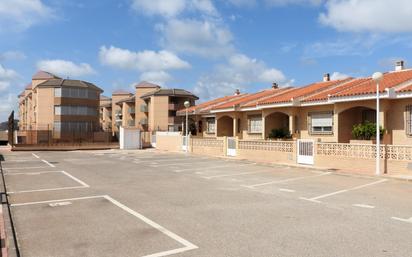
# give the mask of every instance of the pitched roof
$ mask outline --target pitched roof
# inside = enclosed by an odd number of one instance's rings
[[[107,100],[111,99],[111,98],[104,95],[100,95],[100,100]]]
[[[28,90],[32,89],[32,83],[28,83],[25,88],[25,90]]]
[[[40,70],[36,72],[32,77],[33,80],[37,80],[50,79],[59,79],[61,78],[49,72],[45,71],[42,71]]]
[[[371,80],[371,78],[357,78],[359,79],[354,79],[342,84],[320,92],[321,93],[314,94],[302,100],[302,102],[308,102],[326,100],[331,96],[338,93],[356,86]]]
[[[119,89],[114,91],[113,90],[112,95],[130,95],[133,94],[127,91],[122,89]]]
[[[125,102],[131,103],[135,103],[135,96],[133,95],[128,97],[127,97],[120,100],[115,103],[118,104]]]
[[[400,85],[405,82],[412,82],[412,69],[410,70],[406,70],[391,72],[384,73],[383,78],[379,86],[379,92],[384,92],[386,88],[392,88]],[[348,89],[332,95],[332,97],[337,97],[350,96],[361,95],[372,94],[376,93],[376,84],[371,78],[366,82],[360,84]],[[402,90],[404,89],[399,89]]]
[[[162,88],[159,85],[151,83],[146,81],[143,81],[141,82],[136,85],[135,84],[135,88]]]
[[[48,80],[47,80],[38,85],[38,87],[72,87],[89,88],[102,92],[103,92],[103,90],[95,85],[89,82],[79,80],[63,79],[50,79]]]
[[[184,97],[188,97],[196,99],[196,100],[199,99],[197,96],[186,90],[182,89],[162,89],[160,88],[152,92],[147,93],[141,96],[142,99],[149,98],[147,97],[154,96],[167,96]]]
[[[295,88],[289,87],[285,87],[283,88],[279,88],[278,90],[274,91],[270,94],[263,95],[258,98],[257,98],[241,104],[241,107],[244,108],[251,107],[255,107],[258,103],[260,101],[273,97],[277,95],[283,94],[294,89]]]
[[[227,102],[240,97],[242,97],[246,94],[242,94],[238,95],[233,95],[221,97],[219,98],[204,102],[188,108],[188,112],[191,114],[198,113],[207,113],[215,106],[226,103]],[[180,115],[185,114],[186,109],[182,109],[177,111],[177,114]]]
[[[340,80],[321,82],[314,83],[307,86],[295,88],[292,90],[288,91],[283,94],[277,95],[275,96],[258,102],[259,105],[273,104],[282,103],[292,102],[294,99],[298,99],[304,97],[320,92],[329,88],[336,85],[348,80],[348,79],[344,80]]]

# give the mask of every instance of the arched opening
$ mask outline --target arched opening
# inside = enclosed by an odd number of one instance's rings
[[[339,113],[338,118],[338,122],[339,126],[338,131],[338,142],[343,143],[348,143],[352,138],[352,132],[353,126],[359,124],[364,123],[367,121],[374,123],[376,123],[376,110],[367,107],[357,106],[344,111]]]
[[[279,112],[275,112],[265,117],[265,138],[272,137],[270,138],[275,138],[274,135],[278,138],[284,138],[281,133],[290,134],[289,121],[289,115]]]
[[[217,120],[217,135],[218,137],[222,136],[233,137],[233,118],[228,116],[223,116]]]

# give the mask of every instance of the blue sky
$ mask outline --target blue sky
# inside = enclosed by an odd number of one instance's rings
[[[119,88],[133,90],[132,85],[142,80],[147,80],[169,87],[184,88],[192,91],[203,100],[233,93],[237,88],[244,92],[251,92],[270,87],[271,83],[299,86],[321,80],[323,73],[331,73],[334,79],[350,76],[367,76],[377,70],[392,70],[395,60],[411,60],[412,40],[412,3],[408,0],[116,0],[79,1],[75,0],[0,0],[0,120],[4,120],[12,108],[16,108],[18,94],[30,80],[32,74],[41,68],[62,76],[90,81],[104,89],[106,95]]]

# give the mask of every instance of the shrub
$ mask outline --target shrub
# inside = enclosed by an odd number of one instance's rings
[[[277,129],[272,129],[269,135],[269,138],[274,139],[280,139],[291,138],[291,135],[289,130],[285,128],[281,128]]]
[[[370,140],[376,138],[376,123],[372,123],[372,122],[367,121],[365,122],[360,124],[354,125],[352,131],[352,135],[355,139],[362,140]],[[381,127],[380,128],[380,137],[382,138],[385,131],[385,129]]]

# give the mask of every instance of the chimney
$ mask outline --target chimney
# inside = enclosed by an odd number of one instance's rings
[[[240,90],[238,89],[235,90],[235,95],[240,95]]]
[[[279,86],[278,85],[276,82],[273,82],[272,85],[272,89],[278,89]]]
[[[404,62],[405,61],[401,60],[396,62],[395,71],[400,71],[404,70]]]
[[[330,81],[330,75],[331,74],[328,73],[324,74],[323,78],[323,82],[327,82]]]

